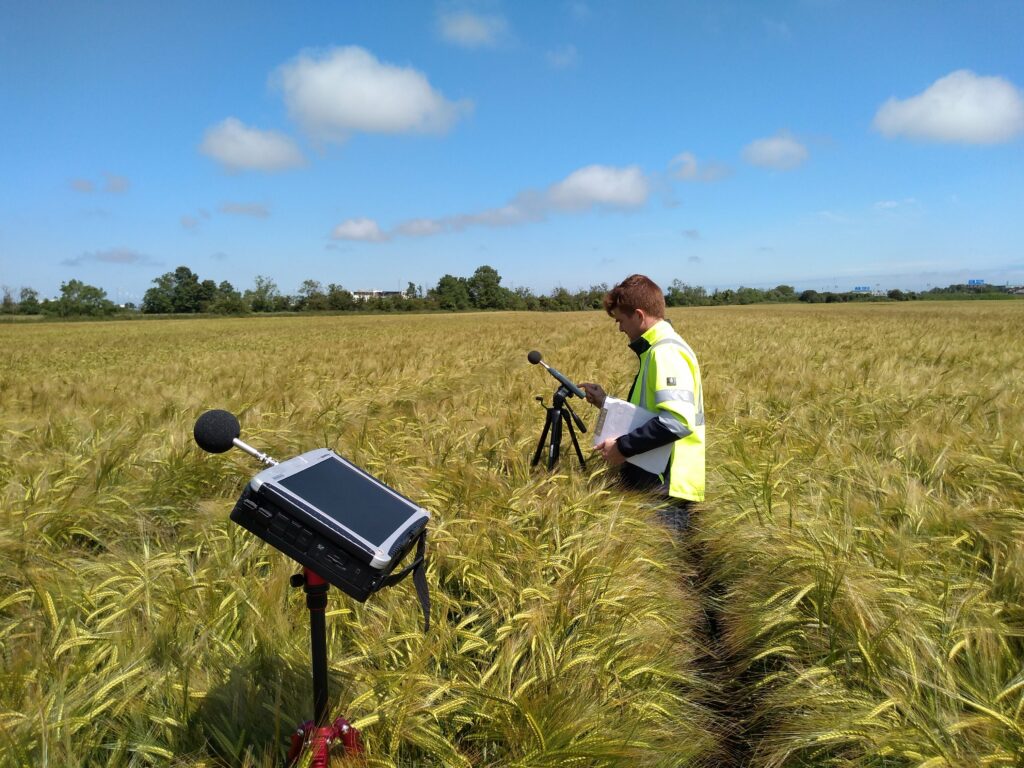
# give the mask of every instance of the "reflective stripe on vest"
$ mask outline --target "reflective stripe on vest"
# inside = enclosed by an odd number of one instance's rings
[[[693,392],[676,390],[676,391],[655,392],[655,400],[656,404],[673,400],[682,400],[693,404],[695,399]],[[693,376],[694,382],[698,387],[696,402],[695,426],[704,426],[705,420],[702,387],[697,381],[697,377]],[[651,345],[651,350],[659,346],[668,344],[677,346],[683,349],[691,361],[696,361],[696,356],[692,349],[683,341],[673,338],[664,338]],[[644,359],[640,379],[640,397],[642,403],[646,392],[647,378],[649,363],[654,354],[650,354]]]
[[[655,393],[655,403],[659,404],[672,401],[680,401],[692,404],[695,402],[694,392],[687,390],[657,390]]]

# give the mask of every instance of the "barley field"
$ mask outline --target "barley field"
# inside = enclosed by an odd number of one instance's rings
[[[434,614],[426,636],[410,582],[357,603],[331,589],[327,611],[332,715],[346,714],[362,730],[366,755],[335,758],[335,766],[698,766],[927,768],[1024,765],[1024,346],[1024,302],[741,307],[670,310],[670,319],[701,356],[708,418],[708,496],[684,541],[659,524],[656,499],[617,490],[596,460],[581,471],[566,438],[555,473],[529,467],[545,414],[534,398],[549,400],[557,382],[525,359],[532,348],[572,378],[602,381],[611,393],[626,394],[636,363],[611,320],[600,312],[214,319],[0,326],[0,766],[280,766],[289,733],[312,713],[307,614],[302,594],[288,586],[296,565],[227,519],[234,500],[259,466],[242,452],[206,455],[192,443],[192,423],[208,407],[237,413],[247,442],[281,459],[321,445],[331,447],[432,511],[429,568]],[[578,411],[592,425],[596,412],[580,402]]]

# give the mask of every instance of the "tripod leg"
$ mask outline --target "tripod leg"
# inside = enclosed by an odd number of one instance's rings
[[[551,437],[548,462],[548,470],[553,469],[559,459],[561,436],[562,417],[564,413],[561,409],[551,408],[548,413],[548,421],[551,427]]]
[[[328,686],[325,611],[327,599],[328,584],[318,575],[306,568],[306,582],[305,587],[307,606],[310,616],[311,653],[314,696],[314,721],[316,726],[320,727],[326,724],[328,709]]]
[[[303,723],[293,735],[287,765],[296,765],[304,748],[312,758],[308,764],[312,768],[328,768],[331,742],[335,739],[334,728],[327,724],[328,708],[328,681],[325,613],[329,584],[311,569],[305,568],[302,576],[292,579],[292,586],[303,585],[310,618],[310,638],[314,707],[314,719]]]
[[[549,412],[546,417],[545,424],[537,446],[537,448],[531,463],[531,466],[536,466],[540,459],[541,454],[544,448],[551,422]]]
[[[581,468],[585,468],[585,460],[580,447],[575,430],[570,417],[568,413],[563,412],[562,414],[573,445],[581,466]]]

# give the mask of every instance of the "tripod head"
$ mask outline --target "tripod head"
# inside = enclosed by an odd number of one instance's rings
[[[564,410],[568,412],[575,423],[576,427],[582,432],[587,432],[586,425],[574,410],[568,401],[573,395],[563,384],[554,392],[552,403],[552,408],[556,410]],[[537,395],[536,399],[540,405],[546,409],[543,397]]]

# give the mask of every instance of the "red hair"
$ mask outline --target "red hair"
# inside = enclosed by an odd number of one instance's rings
[[[604,308],[610,316],[616,308],[630,315],[638,309],[643,310],[646,315],[657,318],[664,318],[666,306],[664,294],[658,285],[645,275],[633,274],[623,280],[606,293],[603,299]]]

